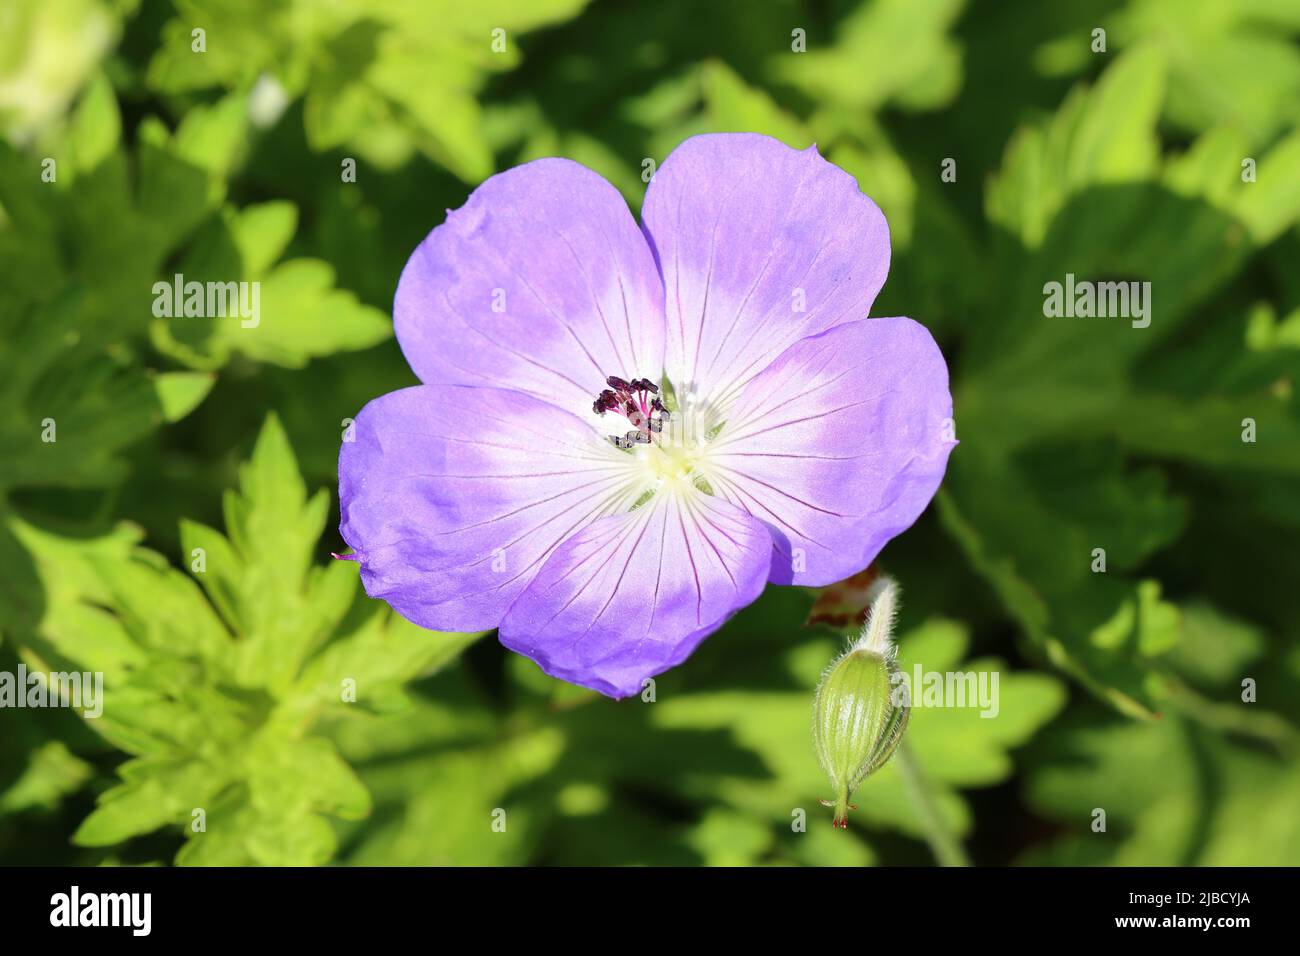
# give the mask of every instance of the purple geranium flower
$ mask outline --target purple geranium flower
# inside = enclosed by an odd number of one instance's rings
[[[952,445],[947,367],[927,329],[907,318],[865,318],[887,272],[890,250],[886,219],[851,177],[810,149],[800,152],[762,135],[695,136],[671,154],[648,187],[640,230],[616,190],[593,171],[564,158],[534,161],[488,179],[417,248],[404,269],[395,299],[396,333],[404,354],[424,384],[381,396],[362,409],[339,460],[342,535],[355,551],[366,590],[419,626],[459,632],[498,627],[501,641],[557,677],[621,698],[640,691],[644,680],[681,662],[731,615],[757,598],[767,582],[822,586],[864,569],[890,539],[911,525],[938,489]]]

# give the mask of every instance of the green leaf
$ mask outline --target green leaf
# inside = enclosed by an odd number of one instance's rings
[[[5,34],[0,54],[0,135],[14,142],[25,142],[58,124],[64,110],[90,76],[106,53],[115,45],[124,15],[132,11],[136,0],[121,0],[111,3],[94,0],[76,0],[50,5],[38,0],[16,0],[6,8]]]
[[[268,272],[284,252],[295,233],[298,221],[297,210],[290,202],[274,201],[242,207],[239,211],[228,209],[225,213],[232,240],[238,251],[243,275],[260,276]]]
[[[1106,19],[1108,45],[1121,50],[1139,46],[1153,46],[1168,56],[1172,81],[1164,115],[1179,127],[1197,132],[1225,123],[1247,131],[1255,146],[1265,142],[1280,129],[1300,123],[1300,55],[1293,40],[1300,31],[1300,17],[1290,0],[1262,0],[1240,4],[1225,4],[1212,0],[1135,0]],[[1089,61],[1087,35],[1054,39],[1038,51],[1044,67],[1054,61],[1055,69],[1072,72],[1086,68]]]
[[[297,692],[317,702],[339,703],[344,687],[354,693],[356,703],[379,710],[387,710],[406,702],[394,696],[399,686],[436,672],[457,658],[461,652],[480,639],[484,634],[462,634],[431,631],[417,626],[394,614],[377,612],[344,638],[333,642],[315,657],[299,679]]]
[[[125,781],[102,795],[96,810],[83,821],[73,837],[74,842],[83,846],[109,846],[170,824],[181,824],[193,810],[207,804],[229,778],[220,768],[206,763],[174,758],[151,758],[127,762],[119,770]]]
[[[171,93],[218,87],[247,91],[260,76],[272,75],[291,99],[304,96],[303,116],[308,144],[317,152],[341,148],[386,170],[404,163],[418,150],[469,182],[481,180],[492,172],[492,157],[481,137],[481,112],[476,95],[490,74],[518,65],[517,35],[575,16],[587,0],[542,0],[526,3],[507,0],[470,5],[441,0],[429,6],[394,3],[337,5],[324,19],[304,0],[285,4],[270,15],[257,4],[233,3],[210,9],[182,0],[176,17],[163,26],[163,45],[150,64],[148,80],[154,90]],[[191,25],[205,23],[209,50],[202,56],[192,54]]]
[[[152,329],[154,345],[190,366],[209,369],[223,366],[235,353],[285,367],[302,367],[313,357],[367,348],[392,336],[392,321],[380,310],[360,304],[352,293],[336,288],[333,268],[322,260],[302,258],[273,264],[293,235],[297,212],[288,203],[270,203],[238,210],[228,207],[201,235],[178,270],[188,281],[235,283],[225,315],[183,316],[155,319]]]
[[[104,77],[98,77],[89,87],[71,116],[66,137],[66,148],[69,154],[66,170],[70,172],[91,172],[99,166],[118,148],[121,138],[121,118],[111,85]]]
[[[783,53],[772,61],[772,71],[777,79],[796,85],[815,101],[833,103],[843,111],[875,110],[890,102],[910,110],[934,109],[947,103],[956,94],[962,79],[962,49],[948,33],[964,7],[962,0],[872,0],[857,7],[840,23],[833,43],[808,30],[807,52],[794,55]]]
[[[215,377],[209,374],[197,373],[172,372],[154,376],[154,384],[161,408],[163,418],[168,422],[175,422],[183,418],[202,402],[215,384]]]
[[[215,566],[214,588],[222,601],[233,596],[232,625],[240,639],[235,678],[244,686],[283,690],[291,682],[309,653],[324,643],[346,613],[355,592],[356,576],[339,563],[324,569],[312,567],[313,548],[323,529],[329,506],[328,494],[321,492],[309,499],[287,438],[275,415],[268,416],[250,460],[240,468],[240,491],[228,491],[223,501],[230,548],[219,547],[214,559],[234,560],[234,567]],[[231,595],[228,582],[236,581]]]
[[[133,757],[119,768],[121,782],[107,791],[74,836],[81,846],[111,846],[163,827],[184,827],[188,841],[177,862],[200,864],[308,865],[328,862],[337,846],[330,818],[359,821],[371,811],[367,789],[328,741],[310,732],[327,710],[336,722],[360,712],[353,701],[382,711],[409,681],[446,665],[478,636],[425,632],[358,596],[356,568],[344,561],[318,568],[311,559],[330,504],[325,492],[309,497],[286,434],[271,415],[225,504],[228,537],[194,521],[181,527],[188,575],[138,545],[128,528],[97,538],[66,538],[9,515],[7,524],[23,554],[29,554],[46,598],[15,635],[30,667],[41,670],[75,669],[103,672],[106,707],[86,724]],[[344,679],[353,680],[356,694],[340,693]]]
[[[1155,170],[1159,153],[1155,127],[1165,88],[1165,62],[1155,49],[1140,49],[1119,59],[1092,90],[1077,89],[1047,123],[1022,128],[1009,144],[1001,172],[992,181],[985,197],[988,220],[1011,231],[1030,249],[1041,244],[1050,223],[1069,197],[1092,185],[1147,180]]]
[[[1217,866],[1252,865],[1291,865],[1300,853],[1300,828],[1291,809],[1300,795],[1300,775],[1294,763],[1269,754],[1231,747],[1222,736],[1176,717],[1152,724],[1085,723],[1075,720],[1044,740],[1046,760],[1031,776],[1029,798],[1037,811],[1057,822],[1061,835],[1047,848],[1026,855],[1030,864]],[[1105,832],[1094,831],[1097,809],[1105,812]],[[1207,778],[1215,781],[1212,789],[1202,784]]]
[[[92,777],[93,769],[89,764],[75,756],[62,741],[53,740],[42,745],[32,752],[30,760],[16,780],[0,790],[0,818],[32,809],[53,809],[62,798],[77,791]]]
[[[1288,395],[1286,357],[1249,358],[1244,333],[1196,322],[1196,307],[1223,289],[1260,244],[1297,221],[1289,182],[1275,178],[1268,187],[1241,180],[1240,137],[1229,129],[1213,129],[1181,155],[1161,159],[1156,126],[1165,97],[1168,52],[1156,44],[1141,44],[1120,56],[1093,87],[1075,89],[1056,114],[1017,133],[985,198],[988,216],[1007,231],[991,252],[998,296],[981,296],[978,307],[999,319],[972,328],[954,395],[962,444],[953,455],[939,509],[945,525],[1018,624],[1052,661],[1127,715],[1151,717],[1169,692],[1159,659],[1176,645],[1181,626],[1159,597],[1160,585],[1135,573],[1185,533],[1184,503],[1167,493],[1161,472],[1130,463],[1137,456],[1176,460],[1203,469],[1232,469],[1235,474],[1294,474],[1300,466],[1300,434]],[[1083,281],[1116,280],[1148,282],[1147,319],[1052,317],[1044,305],[1049,282],[1064,283],[1069,275]],[[1267,442],[1243,440],[1248,421],[1271,436]],[[1103,573],[1091,563],[1103,550],[1108,565]],[[1187,339],[1197,342],[1197,359],[1189,363]],[[1287,157],[1292,145],[1284,140],[1274,151]]]

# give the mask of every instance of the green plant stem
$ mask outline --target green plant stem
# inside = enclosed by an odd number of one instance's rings
[[[949,831],[940,814],[938,806],[922,770],[907,741],[903,740],[898,747],[896,758],[929,845],[940,866],[969,866],[970,862],[960,841]]]
[[[1198,723],[1219,731],[1245,735],[1271,744],[1281,756],[1291,758],[1300,753],[1300,735],[1286,719],[1275,713],[1255,709],[1253,704],[1247,707],[1215,701],[1198,692],[1185,682],[1166,672],[1165,679],[1171,694],[1171,700],[1176,709]]]

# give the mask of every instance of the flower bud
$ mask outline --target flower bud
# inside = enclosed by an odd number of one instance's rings
[[[899,590],[892,578],[880,578],[873,586],[873,599],[864,628],[858,638],[825,671],[815,694],[813,712],[813,737],[818,759],[833,788],[834,800],[821,802],[834,808],[834,826],[846,828],[850,796],[867,777],[891,759],[907,723],[910,707],[897,665],[891,635]]]

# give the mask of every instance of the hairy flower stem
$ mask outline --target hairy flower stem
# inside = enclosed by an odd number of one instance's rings
[[[949,831],[940,814],[937,803],[921,768],[907,741],[902,740],[897,749],[898,765],[925,833],[927,842],[940,866],[961,867],[969,866],[970,862],[960,841]]]

